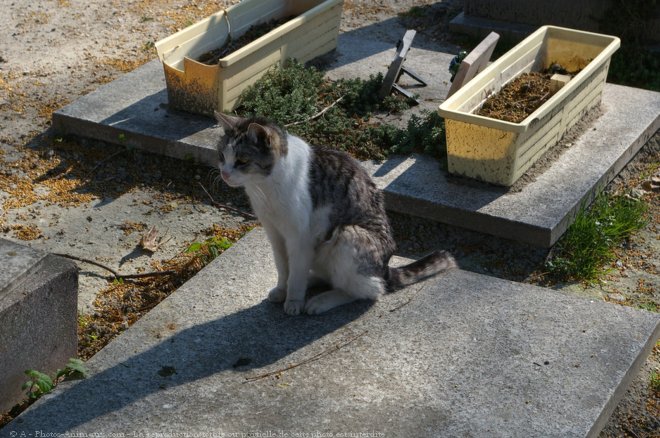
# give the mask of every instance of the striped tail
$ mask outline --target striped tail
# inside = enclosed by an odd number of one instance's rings
[[[392,292],[440,273],[457,267],[458,266],[454,258],[446,251],[436,251],[416,261],[401,267],[389,267],[388,277],[386,278],[388,291]]]

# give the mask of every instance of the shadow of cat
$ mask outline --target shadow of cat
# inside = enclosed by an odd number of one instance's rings
[[[231,386],[237,382],[243,383],[250,377],[278,369],[291,363],[292,357],[285,364],[258,371],[285,358],[354,321],[368,310],[372,303],[360,301],[316,317],[301,316],[292,317],[283,313],[281,306],[265,301],[212,321],[183,329],[171,335],[143,329],[124,341],[111,344],[89,363],[91,374],[87,379],[74,382],[65,382],[58,387],[54,396],[46,396],[6,427],[19,434],[23,431],[46,430],[55,433],[62,433],[78,428],[95,419],[127,407],[161,390],[187,384],[220,373],[227,373],[222,381]],[[141,346],[152,341],[154,335],[161,338],[160,343],[140,352]],[[124,360],[127,350],[139,352]],[[160,325],[160,321],[152,319],[147,325]]]

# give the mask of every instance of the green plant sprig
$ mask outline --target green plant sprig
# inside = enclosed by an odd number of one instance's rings
[[[202,258],[205,263],[207,263],[219,256],[224,251],[232,246],[232,242],[228,238],[216,236],[209,238],[202,242],[194,242],[190,244],[186,250],[186,253],[193,253]]]
[[[42,396],[51,392],[61,381],[78,378],[86,378],[89,373],[82,361],[77,358],[70,358],[65,367],[56,371],[54,379],[42,372],[31,369],[24,371],[29,379],[23,384],[22,389],[25,390],[27,395],[30,400],[37,400]]]

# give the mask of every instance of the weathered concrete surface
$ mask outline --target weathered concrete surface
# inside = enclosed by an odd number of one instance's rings
[[[386,194],[390,209],[494,235],[547,247],[552,245],[562,235],[583,201],[591,199],[595,191],[611,180],[660,126],[660,93],[607,84],[603,96],[603,114],[589,131],[585,132],[571,148],[533,183],[516,193],[507,193],[505,189],[479,184],[466,184],[450,178],[435,161],[424,157],[395,157],[383,163],[366,164]],[[213,164],[216,159],[214,152],[219,132],[212,119],[168,110],[164,78],[159,61],[153,61],[54,113],[53,126],[61,132],[132,146],[153,152]],[[367,76],[386,70],[394,55],[391,30],[382,41],[373,39],[374,35],[363,29],[341,36],[337,53],[327,73],[332,78]],[[430,50],[427,43],[420,39],[425,48],[417,47],[416,39],[405,63],[429,82],[429,87],[411,88],[413,92],[419,93],[422,103],[414,112],[437,109],[449,90],[449,74],[447,67],[453,55]],[[401,80],[403,85],[412,87],[414,83],[404,75]],[[405,124],[404,118],[394,122]]]
[[[660,334],[660,316],[647,312],[568,296],[546,289],[506,281],[458,270],[385,297],[376,304],[356,303],[316,317],[285,315],[280,306],[265,301],[266,292],[275,281],[275,269],[263,230],[255,229],[88,362],[93,375],[84,381],[63,384],[3,429],[0,434],[82,432],[111,434],[182,433],[249,434],[253,436],[292,436],[296,433],[373,433],[391,437],[416,436],[595,436]],[[275,373],[252,382],[248,378]],[[297,363],[296,368],[276,372]]]
[[[25,398],[25,392],[21,387],[26,380],[25,369],[34,369],[50,374],[65,365],[68,359],[77,356],[77,267],[70,261],[0,239],[0,332],[0,412],[5,412]]]

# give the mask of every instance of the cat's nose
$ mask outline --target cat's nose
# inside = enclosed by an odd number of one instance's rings
[[[223,179],[223,180],[228,181],[230,178],[230,173],[226,171],[221,171],[221,175]]]

